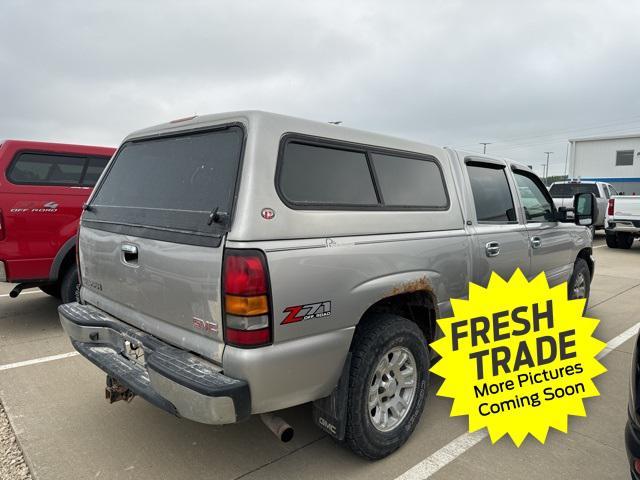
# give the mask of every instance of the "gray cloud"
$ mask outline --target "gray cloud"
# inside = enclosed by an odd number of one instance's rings
[[[640,37],[637,33],[640,5],[636,2],[576,1],[350,1],[236,1],[66,1],[4,0],[0,5],[0,138],[22,138],[116,145],[129,131],[189,114],[257,108],[322,120],[343,120],[345,124],[434,143],[478,149],[477,141],[495,142],[488,150],[540,166],[546,149],[554,151],[551,174],[563,171],[566,137],[640,129],[638,81],[640,70]]]

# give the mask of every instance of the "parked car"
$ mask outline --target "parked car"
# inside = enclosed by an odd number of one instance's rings
[[[209,424],[227,424],[312,401],[315,421],[322,429],[363,457],[378,459],[390,454],[407,440],[421,417],[427,393],[430,358],[428,344],[436,334],[436,317],[452,315],[451,299],[467,296],[469,281],[486,285],[493,270],[508,279],[518,267],[530,278],[544,270],[552,286],[568,280],[571,298],[588,298],[594,265],[589,227],[593,220],[596,202],[590,193],[577,194],[575,222],[558,213],[544,185],[525,165],[326,124],[261,112],[240,112],[191,118],[138,131],[125,139],[92,195],[81,220],[79,236],[80,302],[59,307],[61,323],[79,352],[107,373],[107,398],[114,401],[138,395],[174,415]],[[283,438],[291,438],[291,429],[280,419],[269,414],[262,419]],[[519,189],[527,192],[527,205],[523,205]]]
[[[611,184],[595,181],[569,180],[571,181],[554,182],[549,189],[551,195],[557,208],[572,207],[575,194],[585,192],[589,192],[594,194],[596,198],[598,212],[594,226],[595,229],[600,229],[605,227],[604,218],[608,200],[612,195],[617,195],[617,192]]]
[[[638,354],[640,337],[636,336],[636,340],[631,365],[631,371],[630,392],[628,404],[628,417],[625,430],[625,441],[627,456],[629,461],[632,479],[640,480],[640,383],[640,366]]]
[[[640,238],[640,196],[615,196],[609,199],[606,218],[606,225],[605,230],[607,247],[612,248],[630,249],[635,238]]]
[[[0,282],[18,283],[10,295],[15,298],[23,288],[38,287],[46,293],[60,298],[65,302],[74,301],[77,284],[77,274],[75,250],[77,228],[83,205],[113,152],[112,148],[12,140],[6,140],[0,144]]]

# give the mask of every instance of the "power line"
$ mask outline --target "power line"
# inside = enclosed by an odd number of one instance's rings
[[[546,133],[530,136],[521,136],[508,138],[494,142],[496,144],[508,144],[522,140],[526,140],[549,137],[554,137],[566,133],[597,129],[610,126],[628,123],[632,122],[635,118],[635,121],[640,121],[640,115],[636,115],[626,118],[604,123],[592,124],[589,126],[577,127],[551,131]],[[469,147],[476,144],[464,144],[459,147]]]

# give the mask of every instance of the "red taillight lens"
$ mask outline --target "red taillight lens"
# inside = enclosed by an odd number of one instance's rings
[[[251,250],[227,250],[224,259],[223,276],[225,339],[228,344],[240,347],[254,347],[261,346],[271,343],[271,319],[269,303],[269,284],[265,257],[262,252]]]
[[[608,200],[608,209],[607,213],[609,216],[613,216],[614,215],[615,199],[612,198]]]
[[[228,294],[245,296],[266,294],[267,290],[267,284],[265,268],[261,258],[258,256],[236,256],[232,254],[225,258],[225,263],[224,267],[225,275],[225,293]]]
[[[0,211],[0,240],[4,240],[5,236],[5,229],[3,215],[1,208]]]

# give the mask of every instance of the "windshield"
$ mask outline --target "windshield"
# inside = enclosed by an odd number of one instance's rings
[[[217,208],[220,215],[229,214],[232,208],[243,142],[243,130],[235,125],[224,129],[128,142],[121,148],[91,201],[90,210],[83,216],[83,221],[100,223],[105,230],[105,224],[110,224],[109,232],[117,225],[117,232],[172,241],[168,236],[157,232],[178,232],[182,234],[192,233],[202,237],[219,237],[225,223],[210,222],[211,212]],[[134,228],[138,230],[127,232],[123,230]]]
[[[556,183],[551,186],[549,191],[552,197],[557,198],[572,198],[578,193],[593,193],[597,198],[599,196],[597,185],[593,183],[588,184],[586,183]]]

